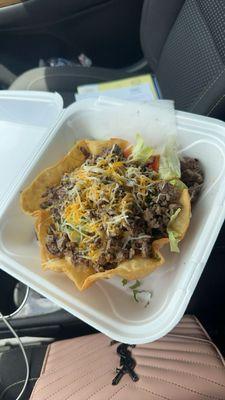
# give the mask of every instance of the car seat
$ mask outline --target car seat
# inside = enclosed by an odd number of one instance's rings
[[[133,370],[140,380],[134,382],[129,375],[125,374],[117,385],[111,385],[117,374],[116,369],[120,367],[120,358],[126,351],[126,347],[122,347],[117,343],[111,344],[109,338],[102,334],[94,334],[77,338],[58,341],[46,346],[46,344],[31,346],[28,350],[31,371],[29,385],[23,399],[40,400],[108,400],[112,399],[119,400],[135,399],[146,400],[201,400],[205,399],[216,400],[225,400],[225,367],[223,357],[197,319],[193,316],[187,315],[181,321],[171,332],[164,337],[152,343],[139,345],[133,348],[130,347],[131,357],[135,362]],[[14,349],[4,353],[0,360],[1,379],[0,386],[2,391],[1,400],[14,400],[20,391],[25,374],[22,357],[18,350]]]
[[[140,32],[141,43],[147,65],[140,63],[140,69],[131,67],[125,70],[113,70],[95,67],[91,68],[84,68],[79,66],[38,68],[28,71],[15,80],[11,86],[13,90],[21,89],[57,91],[62,94],[65,106],[74,101],[74,93],[78,85],[101,82],[125,77],[148,70],[156,75],[163,97],[175,100],[177,109],[222,118],[224,117],[225,91],[225,3],[220,0],[145,0],[142,13]]]

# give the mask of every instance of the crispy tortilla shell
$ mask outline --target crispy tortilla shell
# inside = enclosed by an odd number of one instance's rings
[[[163,246],[169,243],[169,239],[165,238],[157,240],[152,243],[152,258],[135,257],[131,260],[127,260],[119,264],[116,268],[102,272],[96,272],[92,267],[88,267],[82,264],[73,264],[69,257],[60,258],[51,254],[46,248],[45,241],[49,225],[53,222],[49,210],[40,210],[40,204],[42,201],[42,195],[46,190],[49,187],[59,184],[64,173],[70,172],[81,165],[85,159],[84,155],[80,149],[82,147],[92,154],[100,154],[104,148],[112,147],[113,144],[117,144],[124,149],[127,145],[126,141],[118,139],[113,139],[106,141],[79,141],[63,159],[55,165],[43,171],[21,194],[21,206],[24,212],[28,213],[36,218],[36,222],[35,226],[40,244],[41,254],[41,264],[43,269],[59,272],[64,272],[80,291],[89,288],[96,280],[109,278],[116,276],[129,280],[140,279],[148,275],[165,262],[164,258],[160,251]],[[190,199],[187,188],[181,194],[180,203],[182,207],[178,216],[173,222],[170,227],[173,231],[177,232],[178,240],[182,240],[189,226],[191,211]]]
[[[33,181],[28,187],[23,190],[20,197],[20,203],[22,208],[25,213],[32,215],[36,211],[40,209],[40,205],[43,201],[42,196],[49,186],[51,187],[59,184],[62,177],[65,173],[72,172],[76,168],[80,167],[83,163],[85,161],[85,157],[83,153],[80,149],[82,148],[94,155],[100,154],[105,148],[111,148],[114,144],[118,144],[123,150],[128,145],[127,141],[120,139],[113,139],[106,141],[95,141],[81,140],[77,142],[71,150],[67,153],[65,157],[56,164],[42,171]]]

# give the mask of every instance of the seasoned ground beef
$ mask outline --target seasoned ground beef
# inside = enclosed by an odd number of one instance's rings
[[[62,255],[61,252],[58,247],[57,242],[57,236],[54,234],[50,235],[49,233],[46,238],[46,246],[49,252],[54,255],[60,256]]]
[[[184,157],[181,161],[181,180],[185,183],[189,190],[191,201],[194,202],[196,201],[202,189],[202,188],[204,181],[204,175],[202,167],[200,161],[197,159],[189,157]]]
[[[136,256],[149,257],[152,251],[151,245],[154,240],[168,236],[167,229],[170,219],[181,206],[179,202],[181,193],[177,187],[167,181],[158,179],[158,173],[145,164],[135,161],[127,161],[123,154],[122,150],[118,145],[114,145],[112,149],[105,149],[100,156],[91,156],[84,147],[80,149],[86,158],[81,174],[65,174],[59,185],[48,189],[43,195],[42,209],[49,207],[53,221],[48,231],[46,246],[49,252],[60,257],[70,257],[75,265],[80,263],[93,267],[97,271],[102,271],[116,267],[120,263]],[[181,162],[182,180],[188,186],[192,199],[194,201],[202,186],[204,178],[200,164],[198,160],[185,157]],[[91,180],[87,184],[84,177],[87,170]],[[86,208],[82,209],[81,198],[85,203]]]
[[[80,149],[80,150],[83,154],[85,157],[85,158],[89,158],[90,157],[90,153],[86,148],[81,146]]]

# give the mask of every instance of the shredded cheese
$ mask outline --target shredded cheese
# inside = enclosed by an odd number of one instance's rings
[[[113,161],[112,152],[105,157],[98,157],[94,165],[90,165],[86,162],[67,176],[72,185],[68,190],[68,194],[67,198],[62,205],[61,222],[58,227],[62,232],[66,232],[72,242],[76,243],[79,252],[82,257],[97,264],[105,247],[107,242],[106,238],[120,237],[124,244],[132,240],[148,238],[146,235],[135,238],[128,235],[127,231],[120,228],[129,226],[129,216],[132,216],[134,207],[138,207],[142,211],[142,206],[149,192],[153,179],[142,172],[140,165],[127,161]]]

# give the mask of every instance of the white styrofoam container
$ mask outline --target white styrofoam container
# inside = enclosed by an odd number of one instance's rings
[[[62,110],[63,105],[63,101],[60,95],[56,94],[40,93],[27,92],[0,91],[0,188],[0,209],[10,193],[11,186],[14,187],[17,180],[26,168],[27,163],[38,150],[39,146],[43,143],[49,132]]]
[[[119,278],[98,282],[89,289],[80,293],[69,279],[61,273],[43,272],[40,267],[39,249],[35,236],[32,218],[23,214],[19,206],[19,192],[41,171],[61,158],[78,138],[104,138],[116,136],[132,140],[138,130],[148,143],[160,140],[154,136],[153,126],[157,119],[149,124],[149,114],[148,106],[126,103],[124,108],[123,102],[97,102],[87,101],[75,103],[63,111],[58,95],[49,94],[12,92],[3,94],[4,100],[0,95],[0,112],[5,99],[15,102],[15,109],[19,103],[18,115],[14,122],[21,127],[20,133],[21,149],[18,144],[18,151],[10,153],[14,164],[8,163],[10,179],[14,184],[7,187],[7,192],[0,199],[0,260],[1,268],[78,317],[115,340],[126,343],[144,343],[156,340],[164,335],[178,323],[183,314],[200,277],[225,217],[225,123],[208,118],[180,112],[175,113],[178,131],[178,141],[182,154],[199,158],[204,166],[206,178],[203,193],[194,208],[190,228],[180,247],[180,254],[172,254],[165,249],[166,264],[144,279],[142,288],[152,291],[150,306],[145,308],[142,303],[135,303],[130,291],[123,288]],[[10,129],[11,115],[4,121],[0,113],[0,139],[5,130]],[[47,116],[48,128],[44,135],[38,128],[43,120],[41,115],[44,111]],[[34,136],[36,135],[34,147],[27,134],[27,117],[29,117],[29,128]],[[49,118],[49,109],[56,109],[57,118]],[[26,102],[29,103],[30,111],[28,116],[24,108]],[[26,155],[26,162],[21,162],[21,153]],[[169,130],[169,125],[162,124],[162,130]],[[5,185],[4,178],[0,176],[0,185]],[[2,146],[8,151],[6,139]],[[26,146],[27,140],[30,144],[28,152]],[[4,167],[4,162],[0,162],[0,169]],[[19,166],[15,175],[15,165]],[[14,145],[14,138],[10,143]]]

